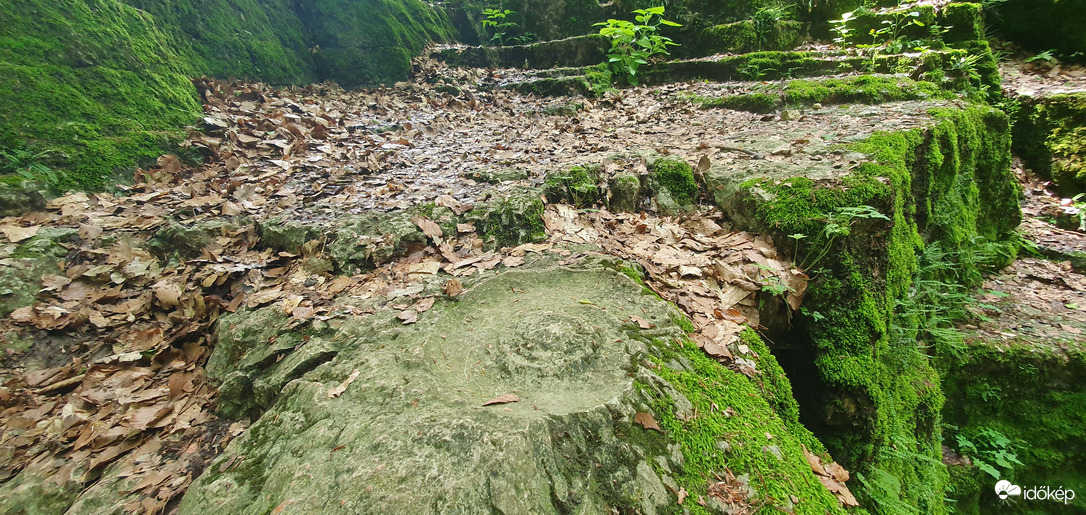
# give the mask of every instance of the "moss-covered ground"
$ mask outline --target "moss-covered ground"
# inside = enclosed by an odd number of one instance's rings
[[[755,86],[751,92],[720,97],[694,99],[706,107],[717,107],[743,110],[760,113],[766,113],[789,107],[809,107],[815,104],[830,105],[852,103],[872,104],[905,100],[919,100],[935,98],[950,98],[954,95],[937,87],[934,83],[923,81],[914,81],[908,78],[897,76],[858,75],[824,79],[802,79],[773,84]]]

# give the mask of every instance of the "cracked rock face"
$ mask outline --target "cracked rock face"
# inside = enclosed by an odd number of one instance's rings
[[[654,459],[681,468],[682,455],[665,435],[632,423],[634,413],[650,409],[643,389],[672,391],[639,359],[654,346],[650,338],[678,334],[668,316],[669,306],[614,270],[555,268],[505,272],[480,282],[455,300],[440,301],[412,326],[401,326],[387,310],[348,318],[338,329],[321,331],[303,340],[278,331],[271,309],[233,315],[221,320],[222,341],[208,369],[214,378],[216,363],[279,362],[274,366],[234,368],[253,371],[240,384],[263,385],[283,383],[282,391],[246,433],[237,438],[192,486],[182,502],[182,512],[264,512],[277,507],[292,513],[414,512],[609,513],[613,505],[653,514],[671,502],[663,478],[647,464]],[[222,389],[224,406],[255,391],[244,387]],[[483,406],[489,399],[514,393],[520,402]],[[641,331],[630,315],[650,320],[660,329]],[[320,364],[288,365],[306,361],[295,356],[321,356]],[[338,397],[333,389],[347,385]]]

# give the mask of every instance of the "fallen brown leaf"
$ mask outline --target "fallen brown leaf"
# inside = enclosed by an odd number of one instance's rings
[[[419,313],[427,311],[434,305],[435,299],[434,297],[426,297],[421,299],[415,304],[414,309]]]
[[[28,227],[22,227],[10,225],[0,226],[0,231],[13,243],[17,243],[35,236],[41,227],[37,225]]]
[[[519,402],[520,398],[514,394],[506,394],[501,396],[494,398],[483,403],[482,406],[496,405],[512,403]]]
[[[343,394],[352,383],[356,380],[360,373],[360,370],[356,369],[351,372],[351,373],[341,384],[328,390],[327,394],[329,398],[336,398]]]
[[[659,432],[663,431],[651,414],[644,412],[636,412],[634,418],[634,422],[641,425],[648,430],[654,430]]]
[[[420,228],[425,235],[430,238],[436,243],[441,243],[443,232],[439,225],[428,218],[424,217],[419,217],[415,219],[416,225]]]
[[[642,318],[634,315],[630,315],[630,320],[638,324],[640,328],[645,330],[654,328],[656,324],[653,324]]]
[[[403,325],[407,325],[416,323],[418,318],[418,314],[415,310],[411,309],[407,309],[400,312],[397,316],[398,319],[401,320]]]
[[[449,279],[444,285],[444,292],[450,297],[455,297],[463,292],[463,285],[459,280],[455,279]]]

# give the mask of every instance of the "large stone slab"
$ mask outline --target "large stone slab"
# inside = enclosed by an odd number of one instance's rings
[[[685,345],[700,357],[686,358],[674,308],[620,272],[596,264],[509,271],[480,280],[454,300],[440,300],[413,325],[403,326],[392,311],[375,307],[372,314],[348,317],[339,324],[291,334],[274,307],[221,319],[220,344],[207,369],[212,379],[246,373],[253,384],[285,383],[273,404],[207,468],[182,500],[181,512],[278,513],[559,513],[611,513],[613,508],[648,513],[666,511],[688,492],[702,491],[729,474],[730,463],[739,475],[757,469],[772,479],[767,489],[805,484],[800,474],[810,473],[799,442],[748,379],[708,359],[689,340]],[[793,508],[798,501],[820,512],[838,510],[837,501],[814,480],[815,487],[790,496],[777,493],[774,503]],[[675,377],[734,392],[736,400],[715,394],[716,410],[684,394],[690,388]],[[730,475],[740,497],[757,498],[760,489]],[[709,420],[731,418],[738,430],[718,435]],[[252,391],[223,387],[225,406]],[[515,394],[519,402],[485,405],[489,400]],[[711,495],[701,501],[724,511],[725,506]],[[269,364],[264,368],[242,366],[255,359]],[[300,355],[314,359],[296,367]]]

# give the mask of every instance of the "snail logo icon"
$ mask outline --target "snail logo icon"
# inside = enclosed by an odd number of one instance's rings
[[[995,492],[1000,499],[1005,501],[1009,496],[1020,496],[1022,493],[1021,487],[1013,484],[1006,480],[1000,480],[995,486]]]

